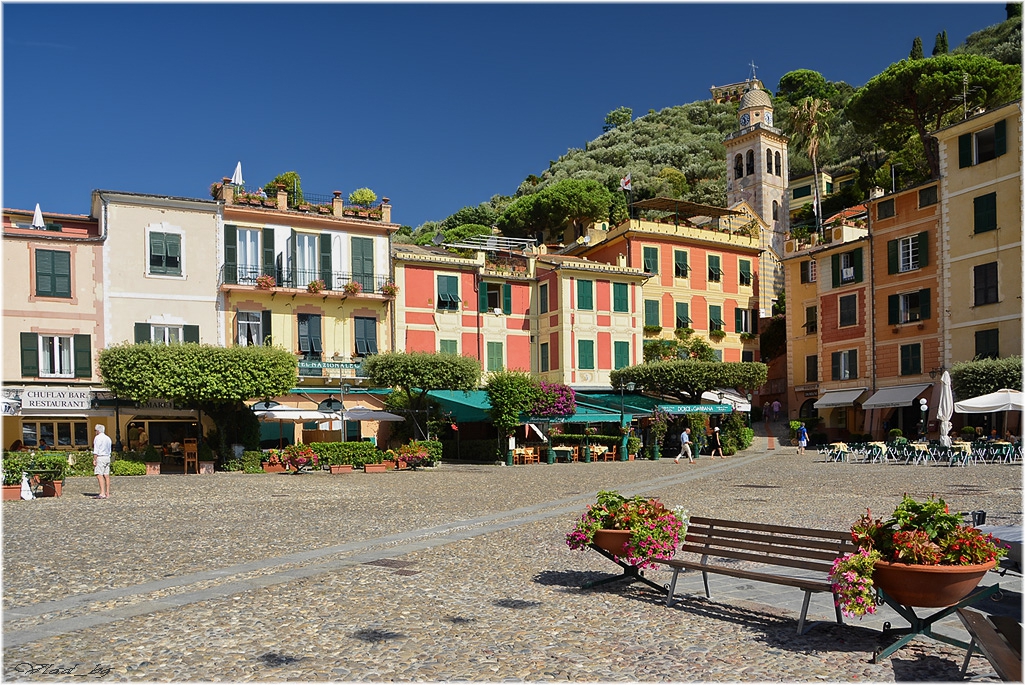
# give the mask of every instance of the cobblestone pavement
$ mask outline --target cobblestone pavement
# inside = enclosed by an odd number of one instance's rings
[[[698,574],[684,574],[677,590],[693,594],[671,607],[646,586],[614,583],[583,591],[581,585],[619,570],[596,553],[568,550],[564,536],[598,489],[653,495],[696,514],[844,530],[867,507],[885,516],[907,492],[919,498],[938,493],[957,511],[984,509],[994,525],[1021,525],[1021,465],[978,465],[965,468],[827,463],[816,452],[798,456],[791,447],[768,451],[763,437],[743,456],[676,465],[672,460],[503,467],[446,464],[426,471],[336,475],[231,474],[114,478],[110,500],[94,500],[96,479],[69,478],[62,498],[3,503],[3,678],[14,681],[62,681],[82,675],[120,681],[350,680],[355,681],[847,681],[956,680],[965,650],[928,640],[917,640],[877,664],[870,663],[884,619],[902,624],[891,610],[842,626],[832,623],[829,597],[816,595],[809,617],[825,622],[796,637],[801,591],[713,576],[713,599],[704,599]],[[1020,613],[1021,575],[991,575],[983,583],[999,582],[1004,590],[999,611]],[[989,664],[977,655],[968,673],[987,673]],[[671,574],[656,570],[647,576],[666,584]],[[942,624],[954,634],[961,628],[955,620]]]

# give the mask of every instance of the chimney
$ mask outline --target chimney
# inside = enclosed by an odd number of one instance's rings
[[[218,199],[224,200],[225,204],[233,204],[235,187],[231,182],[231,179],[228,177],[222,177],[221,186]]]
[[[277,203],[277,209],[283,211],[288,209],[288,196],[285,184],[283,183],[277,183],[277,193],[276,197]]]
[[[382,199],[381,211],[382,209],[382,222],[389,223],[391,222],[391,211],[390,198],[384,196]]]
[[[627,264],[626,259],[626,255],[620,252],[617,257],[617,266],[621,268],[626,268]]]
[[[342,198],[342,191],[336,191],[333,191],[332,208],[332,213],[334,217],[339,218],[343,217],[344,202]]]

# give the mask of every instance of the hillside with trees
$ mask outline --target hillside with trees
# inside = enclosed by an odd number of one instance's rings
[[[1021,4],[1007,4],[1007,20],[970,35],[963,44],[949,51],[945,30],[936,35],[929,57],[920,36],[909,36],[909,57],[892,65],[859,89],[844,82],[831,82],[812,69],[799,69],[782,75],[773,98],[777,124],[790,139],[789,168],[791,180],[822,170],[832,174],[855,172],[855,183],[821,201],[823,217],[862,201],[873,186],[906,188],[934,177],[938,172],[935,143],[927,133],[951,124],[974,110],[1005,103],[1021,97]],[[627,217],[626,199],[619,182],[629,172],[635,201],[659,195],[724,207],[726,172],[724,138],[737,129],[737,104],[703,100],[634,117],[631,109],[622,106],[606,114],[602,134],[581,148],[571,148],[539,174],[528,175],[511,196],[497,195],[475,207],[464,207],[441,222],[427,222],[415,230],[403,226],[395,240],[428,244],[440,231],[446,241],[487,232],[492,225],[511,236],[534,235],[538,229],[556,230],[568,222],[586,219],[619,222]],[[812,218],[810,205],[794,224],[808,224]],[[991,11],[992,6],[980,5],[980,11]]]

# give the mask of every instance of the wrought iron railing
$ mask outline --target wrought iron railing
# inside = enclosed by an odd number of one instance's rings
[[[382,294],[384,285],[390,281],[390,277],[386,275],[366,274],[356,274],[345,271],[324,272],[318,269],[307,270],[270,267],[260,267],[240,265],[224,265],[221,274],[223,284],[255,285],[262,287],[281,287],[307,289],[310,283],[320,280],[324,282],[323,291],[354,293],[348,284],[355,282],[361,284],[358,292]],[[260,283],[265,280],[266,286]],[[267,281],[268,276],[273,282]]]

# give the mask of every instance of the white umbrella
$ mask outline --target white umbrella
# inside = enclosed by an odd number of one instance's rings
[[[345,421],[404,421],[405,418],[391,413],[362,406],[358,406],[344,412],[344,416]]]
[[[1002,389],[995,392],[954,403],[954,410],[958,413],[985,413],[1016,410],[1021,411],[1025,405],[1022,392],[1008,389]]]
[[[290,421],[294,423],[299,423],[316,421],[319,422],[337,420],[338,416],[334,413],[321,412],[316,410],[307,410],[295,408],[281,407],[271,409],[254,411],[254,413],[260,420],[267,420]]]
[[[240,186],[244,185],[244,181],[242,177],[242,172],[241,161],[239,161],[233,174],[231,178],[231,183],[235,185]]]
[[[941,379],[941,387],[937,410],[937,417],[939,420],[940,441],[943,446],[950,447],[952,442],[949,434],[952,427],[950,420],[953,412],[953,402],[950,376],[948,371],[944,370]]]
[[[40,207],[39,203],[36,203],[35,209],[31,226],[32,228],[45,229],[45,224]]]

